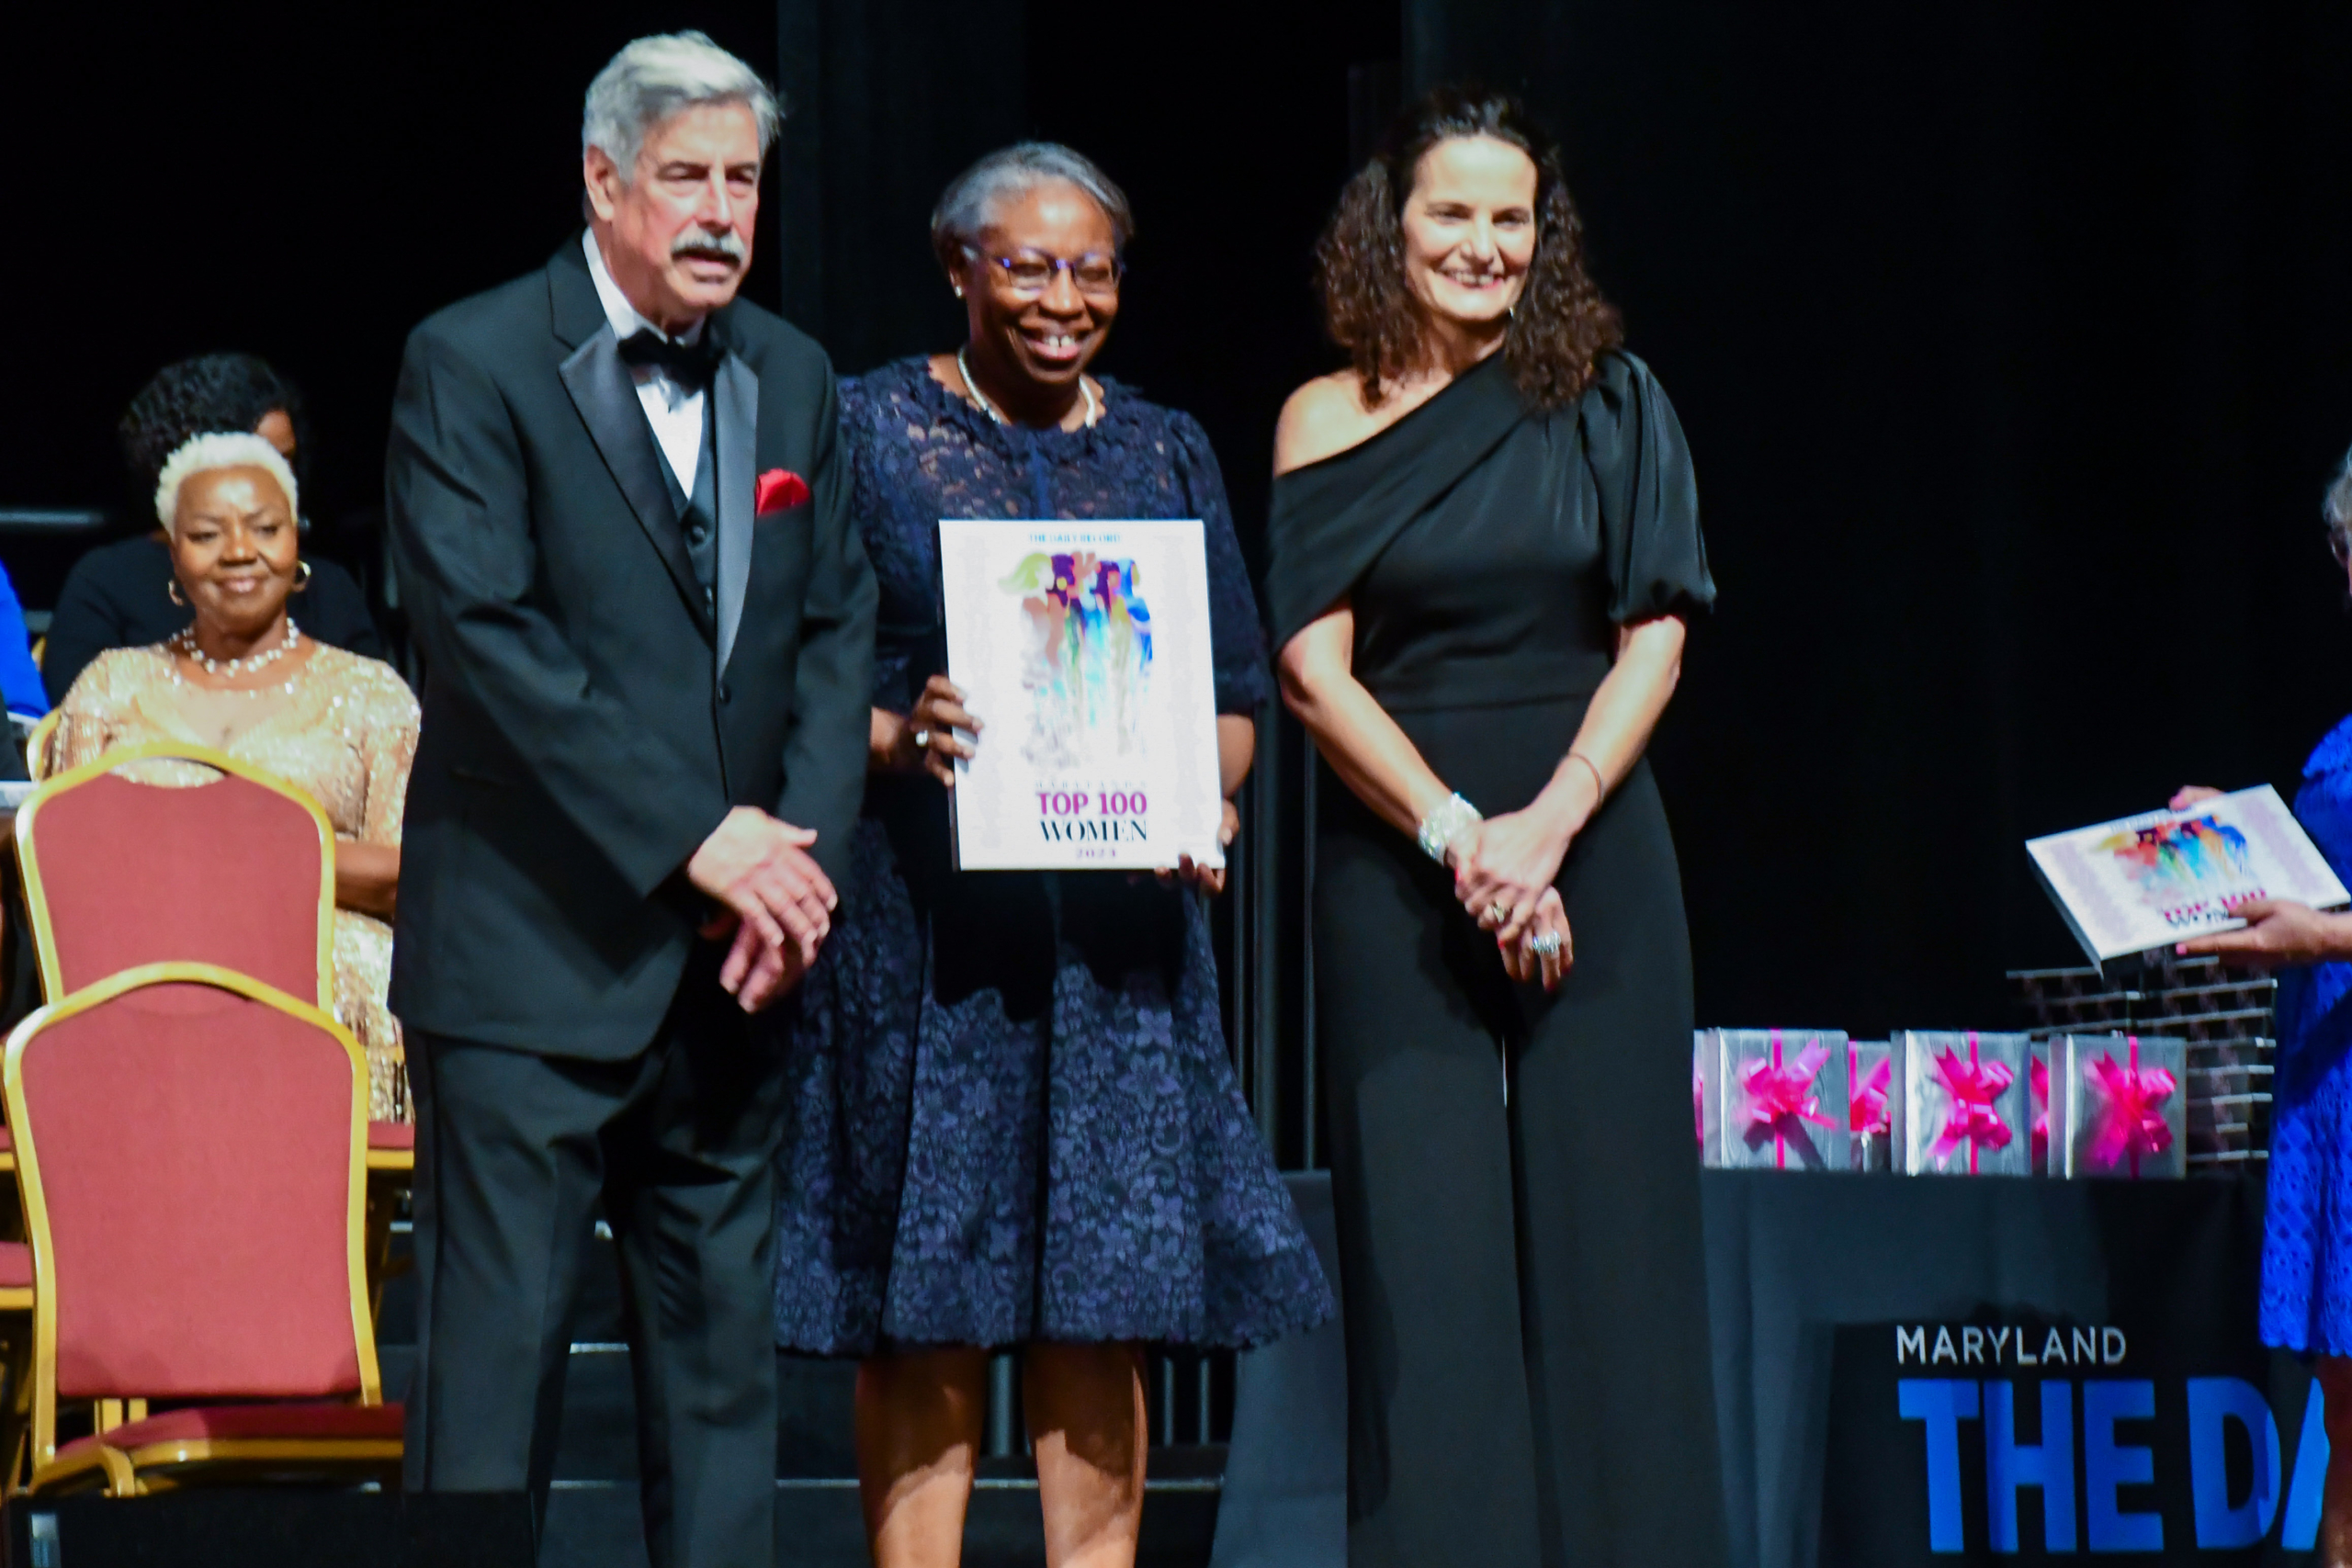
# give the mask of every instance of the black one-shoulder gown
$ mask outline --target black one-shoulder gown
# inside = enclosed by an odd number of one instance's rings
[[[1692,1002],[1688,942],[1672,839],[1646,762],[1630,773],[1574,843],[1557,879],[1575,940],[1575,967],[1555,995],[1509,981],[1493,944],[1453,901],[1451,874],[1343,790],[1321,823],[1314,903],[1316,979],[1340,1243],[1351,1397],[1350,1560],[1354,1568],[1598,1564],[1713,1568],[1727,1557],[1707,1326],[1698,1174],[1689,1104]],[[1639,360],[1612,354],[1578,403],[1545,414],[1523,405],[1498,354],[1368,442],[1276,481],[1268,592],[1279,642],[1344,598],[1355,615],[1354,672],[1448,784],[1490,816],[1527,806],[1566,754],[1626,621],[1702,609],[1712,601],[1688,452],[1670,404]]]

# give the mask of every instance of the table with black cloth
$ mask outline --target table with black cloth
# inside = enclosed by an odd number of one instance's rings
[[[2292,1359],[2265,1350],[2256,1328],[2264,1190],[2259,1174],[2144,1183],[1710,1171],[1703,1178],[1708,1280],[1724,1480],[1736,1568],[1877,1568],[2124,1553],[2128,1562],[2308,1562],[2281,1543],[2308,1533],[2325,1449],[2305,1425],[2310,1374]],[[1345,1562],[1338,1495],[1346,1467],[1336,1408],[1346,1395],[1329,1329],[1244,1356],[1216,1561],[1219,1568]],[[2030,1479],[2048,1396],[2065,1403],[2075,1549],[2051,1554],[2042,1492]],[[1933,1550],[1930,1513],[1933,1417],[1918,1413],[1945,1388],[1979,1407],[1942,1425],[1958,1438],[1944,1527],[1960,1530],[1960,1551]],[[1998,1399],[2018,1453],[2015,1552],[1996,1549],[1986,1474],[1987,1421]],[[1326,1239],[1327,1178],[1291,1178],[1318,1243]],[[2267,1404],[2279,1458],[2263,1502],[2256,1476]],[[2066,1362],[2044,1357],[2054,1327]],[[1972,1326],[1984,1360],[1963,1359]],[[1950,1330],[1951,1351],[1938,1359],[1939,1333]],[[2034,1364],[2018,1361],[2020,1329]]]

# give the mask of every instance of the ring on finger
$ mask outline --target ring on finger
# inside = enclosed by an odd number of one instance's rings
[[[931,731],[920,728],[914,731],[911,738],[912,745],[919,750],[927,750],[931,743]]]
[[[1530,949],[1538,955],[1546,958],[1558,956],[1562,951],[1563,943],[1560,933],[1554,931],[1546,931],[1532,938],[1529,943]]]
[[[1498,901],[1489,905],[1487,913],[1487,919],[1498,924],[1507,923],[1513,911],[1510,906]]]

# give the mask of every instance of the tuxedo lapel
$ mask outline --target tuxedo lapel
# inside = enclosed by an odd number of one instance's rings
[[[740,626],[747,592],[754,535],[754,481],[759,378],[741,357],[730,351],[722,358],[714,383],[718,545],[716,590],[718,668],[724,672]]]
[[[609,323],[603,323],[561,364],[560,376],[616,484],[699,625],[709,630],[709,617],[686,550],[678,516],[665,487],[651,430]]]

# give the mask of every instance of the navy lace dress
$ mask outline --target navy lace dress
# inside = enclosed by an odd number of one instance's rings
[[[780,1346],[830,1355],[922,1345],[1129,1341],[1240,1347],[1322,1321],[1333,1311],[1329,1288],[1236,1083],[1219,1021],[1218,984],[1203,897],[1118,874],[955,873],[944,790],[924,775],[871,776],[831,935],[798,995],[790,1060],[793,1122],[782,1157],[775,1307]],[[842,383],[841,422],[863,535],[881,587],[874,704],[902,714],[943,660],[935,525],[941,517],[1203,518],[1206,527],[1218,711],[1250,713],[1270,692],[1261,635],[1216,462],[1198,423],[1110,383],[1098,424],[1074,433],[1000,427],[935,382],[919,357]]]
[[[2278,1044],[2262,1281],[2261,1326],[2266,1343],[2327,1357],[2352,1355],[2352,964],[2327,963],[2281,971],[2278,1000]],[[2296,816],[2339,876],[2352,880],[2352,718],[2346,718],[2321,742],[2309,759],[2294,807]]]

